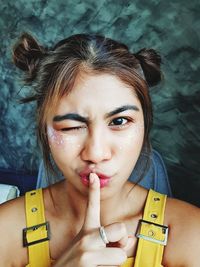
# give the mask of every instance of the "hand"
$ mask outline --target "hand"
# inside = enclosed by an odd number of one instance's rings
[[[87,209],[84,223],[82,229],[73,241],[72,244],[59,260],[55,263],[54,267],[84,267],[109,266],[109,267],[122,265],[121,264],[127,260],[126,250],[128,246],[128,237],[126,229],[125,224],[121,223],[115,223],[105,226],[104,227],[108,240],[114,244],[116,244],[116,247],[106,247],[106,246],[101,237],[99,232],[100,222],[100,186],[99,179],[97,175],[91,172],[89,179],[90,179],[89,192],[88,205]]]

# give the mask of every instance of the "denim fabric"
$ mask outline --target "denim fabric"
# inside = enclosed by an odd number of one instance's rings
[[[145,175],[142,179],[138,184],[148,189],[152,189],[156,191],[167,195],[171,197],[172,197],[172,193],[171,189],[166,168],[161,156],[156,150],[152,150],[152,159],[150,167]],[[133,171],[129,178],[130,181],[137,182],[137,176],[134,171]]]

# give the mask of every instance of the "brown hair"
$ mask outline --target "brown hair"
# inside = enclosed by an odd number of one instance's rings
[[[160,69],[161,59],[155,50],[145,48],[136,53],[130,52],[127,46],[119,42],[103,36],[88,34],[79,34],[71,36],[59,42],[52,48],[45,48],[37,43],[33,37],[25,32],[14,47],[13,52],[13,58],[15,65],[25,72],[25,83],[32,85],[33,91],[31,95],[23,99],[23,102],[27,102],[37,100],[37,128],[39,140],[41,144],[45,165],[52,170],[52,165],[46,130],[46,120],[48,112],[53,109],[59,99],[72,90],[75,80],[79,72],[83,71],[95,73],[108,73],[117,76],[125,83],[132,87],[135,91],[141,103],[144,115],[145,133],[143,147],[144,152],[146,147],[149,152],[149,133],[152,123],[152,106],[149,94],[149,87],[157,84],[161,79],[161,73]]]

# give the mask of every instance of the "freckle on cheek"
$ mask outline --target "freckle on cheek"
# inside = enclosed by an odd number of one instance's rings
[[[143,131],[144,127],[143,124],[138,124],[140,125],[136,126],[133,132],[126,135],[126,137],[121,138],[121,142],[119,148],[119,150],[123,150],[123,149],[127,148],[127,144],[129,147],[129,145],[133,145],[133,143],[137,141],[137,140],[141,138],[141,134],[143,137]]]
[[[58,146],[62,146],[64,142],[64,141],[61,135],[53,129],[49,127],[48,128],[47,132],[48,134],[49,140],[51,144],[54,144]]]
[[[80,148],[81,145],[80,144],[76,144],[76,140],[72,137],[66,136],[64,136],[60,133],[50,127],[49,126],[47,131],[50,144],[50,148],[51,147],[54,145],[60,148],[65,149],[66,147],[66,145],[68,145],[67,149],[69,149],[69,145],[73,145],[73,147],[76,146],[74,147]]]

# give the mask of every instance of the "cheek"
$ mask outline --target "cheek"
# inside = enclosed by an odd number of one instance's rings
[[[81,146],[79,141],[78,141],[76,136],[68,136],[60,132],[55,130],[51,127],[48,127],[47,130],[49,145],[51,149],[51,150],[56,151],[63,152],[68,151],[72,152],[72,149],[75,150],[79,149],[80,147]]]
[[[123,151],[123,150],[125,151],[134,149],[136,152],[136,148],[140,149],[143,143],[144,133],[144,126],[142,122],[141,124],[137,124],[127,135],[122,137],[119,141],[119,149]]]

